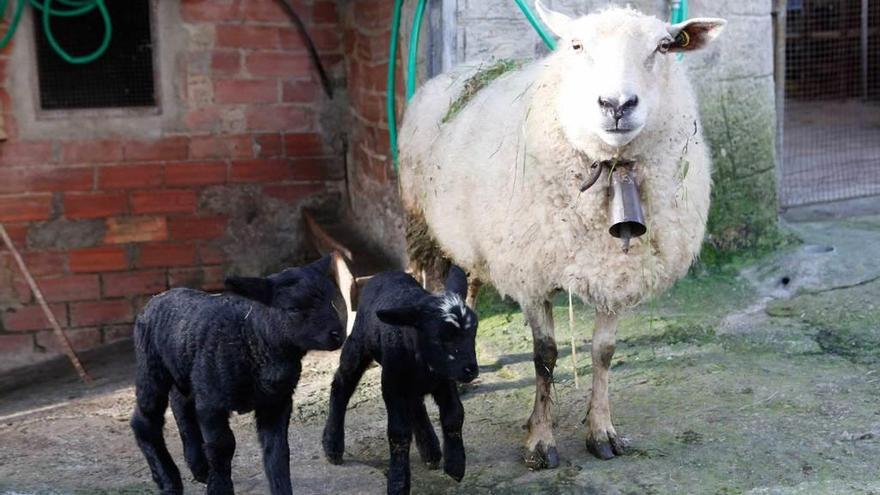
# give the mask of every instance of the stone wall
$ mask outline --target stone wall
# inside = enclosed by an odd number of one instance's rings
[[[14,46],[0,53],[3,76],[0,85],[7,139],[0,144],[0,219],[21,251],[62,326],[66,328],[76,349],[83,350],[130,336],[132,319],[151,295],[176,285],[218,290],[227,273],[257,275],[312,255],[304,241],[300,210],[304,205],[337,210],[344,191],[344,159],[337,105],[324,97],[299,34],[274,0],[163,0],[155,2],[161,110],[152,114],[117,112],[111,116],[74,113],[44,119],[34,110],[30,18],[24,18]],[[0,250],[0,371],[58,355],[59,348],[21,275],[5,250]],[[343,78],[342,45],[335,0],[299,0],[294,2],[319,48],[323,60],[336,80]]]

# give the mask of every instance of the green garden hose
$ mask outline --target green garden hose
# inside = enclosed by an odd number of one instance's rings
[[[392,22],[391,35],[389,53],[388,71],[386,91],[386,106],[389,134],[390,146],[395,174],[398,172],[398,160],[397,137],[396,112],[395,97],[397,57],[398,45],[402,7],[405,0],[395,0]]]
[[[0,50],[8,45],[17,29],[22,14],[27,3],[42,13],[42,26],[48,42],[55,52],[63,59],[71,64],[84,64],[89,63],[101,57],[108,49],[112,36],[112,25],[109,13],[103,0],[18,0],[12,20],[6,33],[0,41]],[[60,46],[51,29],[51,23],[52,17],[74,17],[86,14],[96,9],[100,12],[104,25],[104,36],[98,48],[90,54],[82,56],[72,56]],[[9,0],[0,0],[0,15],[5,15]],[[53,1],[64,7],[61,8],[53,7]]]
[[[418,50],[422,21],[426,4],[426,0],[419,0],[414,16],[410,40],[408,58],[406,86],[406,97],[408,102],[415,93],[417,73]]]
[[[687,18],[688,12],[688,0],[672,0],[672,5],[670,17],[670,24],[676,24],[682,22]],[[683,53],[678,53],[676,58],[680,61],[683,57]]]
[[[528,21],[537,32],[545,44],[551,51],[556,49],[556,41],[546,30],[525,2],[525,0],[514,0]]]

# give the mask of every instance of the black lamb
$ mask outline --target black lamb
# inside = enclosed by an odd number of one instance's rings
[[[410,445],[413,434],[422,460],[432,468],[437,468],[443,455],[445,473],[458,481],[464,477],[466,463],[462,435],[464,412],[459,396],[456,382],[470,382],[479,375],[475,349],[475,339],[478,321],[475,313],[464,304],[467,290],[467,277],[460,268],[452,266],[445,282],[445,292],[435,295],[428,293],[410,276],[401,272],[386,272],[374,276],[363,289],[353,330],[344,346],[332,385],[329,414],[323,434],[323,446],[327,459],[333,464],[341,464],[344,448],[344,424],[346,407],[363,373],[374,359],[382,366],[382,394],[388,414],[387,431],[390,453],[387,493],[404,494],[410,491]],[[431,393],[438,406],[444,440],[442,455],[437,437],[425,409],[424,396]]]
[[[186,461],[195,479],[206,483],[209,494],[233,493],[231,462],[235,447],[235,439],[229,425],[229,413],[255,411],[258,434],[263,450],[264,467],[273,494],[291,494],[288,435],[293,392],[301,373],[301,358],[310,350],[336,350],[344,340],[346,307],[330,276],[330,257],[321,260],[300,268],[291,268],[265,278],[230,278],[225,281],[229,293],[214,295],[192,289],[174,289],[154,297],[137,318],[134,332],[137,358],[136,405],[131,423],[137,442],[148,462],[153,478],[163,494],[182,494],[183,488],[180,474],[167,449],[163,436],[164,415],[170,396],[172,409],[179,429]]]

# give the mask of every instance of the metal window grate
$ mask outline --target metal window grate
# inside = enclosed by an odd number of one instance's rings
[[[780,197],[783,208],[880,194],[880,0],[789,0],[786,27],[786,75],[782,166]]]
[[[43,30],[42,17],[39,11],[34,11],[34,21],[40,101],[43,110],[137,107],[156,106],[154,75],[150,0],[105,0],[113,27],[111,42],[105,54],[93,62],[79,65],[69,64],[51,48]],[[72,17],[52,17],[52,32],[59,44],[74,57],[92,53],[100,44],[104,33],[104,23],[96,9],[84,15]]]

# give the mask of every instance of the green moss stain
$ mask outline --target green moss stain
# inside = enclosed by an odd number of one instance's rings
[[[501,59],[490,65],[480,67],[475,74],[470,77],[465,83],[461,93],[451,104],[447,112],[441,121],[442,123],[446,123],[452,120],[474,97],[478,92],[489,85],[492,81],[505,74],[521,67],[524,62],[510,59]]]

